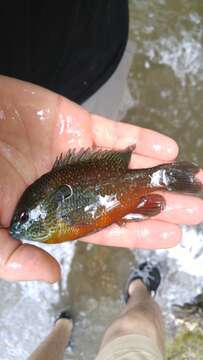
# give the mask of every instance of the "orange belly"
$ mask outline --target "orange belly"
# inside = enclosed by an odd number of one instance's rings
[[[132,194],[127,194],[130,196],[126,196],[124,201],[120,201],[120,205],[114,208],[109,211],[105,211],[98,219],[93,220],[91,224],[79,225],[75,225],[70,227],[66,227],[63,231],[58,231],[51,236],[46,242],[50,244],[58,243],[68,241],[75,240],[84,236],[88,234],[93,233],[102,229],[114,223],[120,222],[122,218],[126,215],[130,213],[136,213],[136,207],[140,200],[140,196],[134,195],[132,199]]]

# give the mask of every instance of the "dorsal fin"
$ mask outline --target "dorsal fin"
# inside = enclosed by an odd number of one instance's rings
[[[55,161],[52,169],[60,169],[65,167],[69,165],[80,164],[90,165],[94,163],[99,163],[101,166],[107,164],[115,164],[118,168],[127,169],[130,159],[132,153],[135,148],[135,145],[127,147],[123,150],[102,150],[89,148],[85,149],[83,148],[79,150],[73,149],[69,150],[65,155],[61,154]]]

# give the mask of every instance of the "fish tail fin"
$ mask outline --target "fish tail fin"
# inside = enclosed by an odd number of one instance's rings
[[[158,166],[156,171],[152,173],[151,178],[151,185],[155,185],[159,180],[159,185],[169,191],[173,191],[189,193],[196,193],[201,191],[203,186],[201,182],[194,176],[199,172],[200,168],[196,165],[188,162],[177,162],[172,164]]]

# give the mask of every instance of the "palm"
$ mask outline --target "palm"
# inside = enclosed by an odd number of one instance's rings
[[[4,227],[8,227],[17,201],[24,189],[38,177],[49,170],[57,155],[67,151],[70,147],[80,148],[95,145],[111,148],[122,148],[135,143],[137,144],[137,153],[133,156],[131,165],[135,167],[151,166],[168,161],[174,160],[177,154],[177,147],[173,140],[152,131],[118,123],[93,115],[89,114],[80,107],[55,94],[30,84],[2,77],[0,81],[0,181],[0,224]],[[176,245],[180,239],[180,231],[178,223],[197,223],[202,221],[203,205],[201,200],[197,198],[172,194],[166,194],[167,206],[165,211],[160,215],[152,219],[139,223],[131,223],[124,227],[114,225],[84,239],[86,241],[106,245],[133,247],[162,248]],[[55,282],[59,275],[59,267],[55,260],[44,251],[32,245],[22,245],[20,241],[14,240],[9,236],[7,231],[2,229],[0,233],[0,276],[9,280],[28,279],[41,279]]]

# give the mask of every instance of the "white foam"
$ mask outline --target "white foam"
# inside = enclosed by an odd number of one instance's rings
[[[203,277],[203,233],[198,231],[194,228],[183,227],[183,235],[181,244],[172,249],[166,250],[159,250],[158,253],[168,253],[168,257],[173,259],[176,261],[178,270],[186,273],[193,276],[199,277]]]
[[[174,36],[162,37],[157,40],[153,41],[144,41],[144,47],[146,55],[153,61],[170,66],[173,70],[176,76],[176,77],[180,79],[183,86],[186,84],[187,77],[189,77],[194,84],[196,78],[201,81],[203,78],[203,47],[201,39],[203,33],[203,29],[199,31],[199,34],[191,32],[186,31],[182,31],[180,35],[181,40]]]

